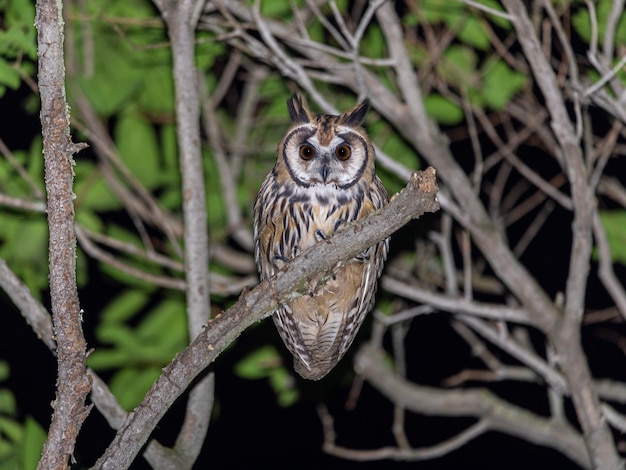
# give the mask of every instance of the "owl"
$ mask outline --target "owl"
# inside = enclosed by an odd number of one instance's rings
[[[375,173],[375,151],[365,130],[361,127],[370,105],[366,100],[342,115],[315,115],[308,110],[301,96],[295,95],[288,100],[287,105],[292,124],[277,148],[277,162],[262,184],[254,204],[255,259],[261,279],[268,279],[300,253],[317,243],[327,240],[344,225],[381,208],[388,202],[388,195],[382,183]],[[294,357],[294,369],[305,379],[320,380],[338,363],[352,343],[366,315],[373,305],[377,284],[388,250],[388,238],[365,250],[357,256],[336,266],[331,276],[319,277],[311,282],[311,292],[279,307],[272,317],[283,342]]]

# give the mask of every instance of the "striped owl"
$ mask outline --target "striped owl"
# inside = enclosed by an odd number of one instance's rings
[[[278,146],[276,164],[261,186],[254,207],[255,260],[262,280],[269,278],[300,253],[319,242],[327,240],[346,223],[362,218],[388,203],[388,195],[382,183],[375,173],[375,152],[368,136],[361,125],[370,106],[366,100],[341,116],[312,114],[299,95],[293,95],[287,103],[292,125]],[[279,308],[273,315],[274,322],[283,341],[294,357],[294,369],[305,379],[320,380],[338,363],[352,343],[366,315],[373,305],[377,282],[387,255],[388,238],[367,249],[354,258],[337,265],[331,277],[323,280],[321,275],[311,283],[311,294],[302,296]]]

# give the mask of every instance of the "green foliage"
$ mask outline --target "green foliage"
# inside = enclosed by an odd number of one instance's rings
[[[9,390],[0,386],[0,468],[9,470],[13,469],[27,470],[36,468],[46,437],[46,433],[38,423],[28,416],[23,423],[17,419],[18,413],[13,393]],[[0,383],[8,379],[10,371],[7,361],[0,361]]]
[[[254,351],[236,364],[235,369],[235,373],[243,378],[253,380],[267,378],[277,397],[277,401],[279,405],[285,407],[290,406],[296,402],[299,398],[299,392],[295,385],[294,379],[284,366],[282,359],[277,350],[273,346],[267,345]]]
[[[441,124],[452,125],[460,123],[463,118],[463,112],[462,108],[439,94],[433,93],[424,98],[424,105],[429,116]]]
[[[599,47],[603,47],[605,41],[605,37],[607,22],[611,13],[612,4],[612,0],[598,0],[595,4],[597,23],[596,39],[598,42]],[[584,7],[578,8],[572,16],[572,22],[574,29],[582,38],[585,42],[591,42],[593,30],[588,7]],[[626,15],[622,14],[616,25],[614,44],[619,45],[626,43]],[[590,79],[594,81],[598,80],[598,74],[594,69],[590,69],[587,73]],[[622,69],[615,75],[622,80],[626,84],[626,72]],[[618,51],[615,63],[619,60],[620,55]]]
[[[115,129],[114,136],[118,151],[127,167],[148,191],[152,191],[159,187],[163,170],[159,164],[159,152],[156,132],[150,122],[133,106],[125,110],[120,116]]]
[[[468,7],[461,2],[450,2],[443,0],[425,0],[420,3],[420,11],[424,18],[433,25],[442,24],[457,32],[457,41],[446,48],[438,64],[437,72],[447,85],[460,95],[467,94],[473,105],[490,108],[499,112],[520,91],[526,86],[527,80],[524,75],[514,70],[495,53],[490,51],[491,44],[490,35],[495,33],[489,29],[495,26],[504,30],[510,30],[510,25],[506,20],[489,14],[489,22],[483,20],[478,16],[467,14]],[[464,112],[461,106],[450,96],[434,91],[424,98],[428,115],[443,125],[458,125],[464,120]],[[427,63],[429,54],[415,50],[412,55],[418,68],[421,63]],[[490,0],[481,3],[498,11],[503,11],[498,2]],[[409,24],[416,24],[419,20],[415,14],[409,13],[404,20]]]
[[[480,96],[484,99],[485,104],[495,110],[501,110],[510,102],[514,95],[524,88],[527,82],[527,78],[520,73],[512,70],[504,61],[489,61],[483,68],[484,81]]]
[[[48,258],[48,227],[45,219],[38,214],[25,215],[15,212],[4,212],[2,216],[2,223],[0,223],[0,255],[29,288],[37,295],[42,290],[47,288]]]
[[[186,318],[182,296],[173,296],[155,300],[151,292],[139,289],[129,289],[111,301],[103,310],[96,331],[98,341],[111,347],[97,349],[88,357],[88,365],[97,371],[106,370],[115,370],[109,386],[122,406],[129,410],[139,403],[152,383],[160,374],[163,367],[172,360],[176,353],[185,347],[188,341]]]
[[[626,211],[620,210],[615,210],[611,211],[600,211],[600,219],[605,230],[613,262],[626,265]],[[594,254],[597,260],[597,249]]]
[[[597,41],[601,47],[604,43],[607,21],[610,14],[613,2],[612,0],[598,0],[594,2],[595,6],[597,21]],[[572,23],[577,33],[580,34],[584,41],[588,42],[591,40],[592,32],[591,22],[588,8],[581,6],[572,16]],[[626,16],[622,15],[617,25],[615,40],[615,44],[624,44],[626,41]]]
[[[30,76],[34,74],[37,54],[36,49],[36,31],[33,27],[35,12],[34,2],[21,1],[5,1],[0,1],[0,10],[4,14],[0,31],[0,98],[4,95],[6,88],[17,89],[21,83],[21,76]]]

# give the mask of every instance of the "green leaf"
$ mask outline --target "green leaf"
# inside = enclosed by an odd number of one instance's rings
[[[465,46],[458,45],[449,47],[444,53],[442,59],[440,67],[441,73],[446,80],[458,86],[469,87],[477,87],[479,83],[479,79],[476,68],[478,59],[475,51]]]
[[[295,381],[292,375],[283,367],[272,369],[272,372],[269,377],[270,384],[277,395],[278,404],[283,407],[287,407],[293,405],[299,398],[299,392],[295,387]]]
[[[161,374],[161,367],[146,367],[141,369],[135,368],[131,368],[123,369],[114,375],[109,385],[112,392],[115,396],[120,404],[125,410],[130,411],[141,402],[147,392],[155,381]]]
[[[0,227],[0,254],[13,269],[15,273],[22,279],[32,292],[36,293],[48,286],[48,227],[43,215],[35,214],[22,214],[3,212]]]
[[[501,61],[492,62],[485,67],[484,84],[482,91],[482,95],[486,104],[495,110],[500,110],[504,108],[516,94],[526,86],[527,78],[522,74],[511,69],[507,64]]]
[[[458,124],[463,120],[464,116],[462,108],[438,94],[433,93],[427,96],[424,100],[424,105],[429,116],[433,118],[438,122],[445,125],[453,125]]]
[[[169,63],[159,66],[150,67],[150,79],[142,80],[142,85],[139,92],[138,101],[142,111],[158,115],[164,115],[173,117],[175,104],[174,91],[174,86],[171,65]]]
[[[132,64],[128,53],[124,53],[120,50],[119,46],[115,47],[119,40],[105,35],[99,36],[95,43],[93,52],[96,59],[95,70],[92,76],[78,76],[78,81],[84,94],[97,113],[107,116],[112,115],[124,109],[131,102],[133,97],[140,88],[140,71],[136,63]],[[68,90],[68,96],[72,96],[71,86]]]
[[[0,32],[0,54],[12,58],[16,58],[24,53],[31,60],[36,60],[37,56],[36,41],[36,31],[34,27],[35,13],[35,7],[34,2],[22,1],[11,1],[4,10],[4,21],[2,30]]]
[[[13,394],[10,390],[6,389],[0,389],[0,414],[3,414],[13,416],[17,412],[17,408],[15,398]]]
[[[157,137],[153,126],[145,117],[132,110],[123,115],[118,122],[114,132],[118,150],[128,168],[135,177],[139,179],[146,189],[155,189],[160,182],[162,173],[159,167],[159,154]]]
[[[24,436],[21,448],[21,456],[22,468],[26,470],[31,469],[36,470],[47,435],[46,431],[40,426],[38,422],[31,417],[27,417],[24,427]]]
[[[6,61],[0,57],[0,83],[9,87],[16,90],[19,86],[21,81],[21,78],[17,70],[13,67]]]
[[[82,160],[78,156],[75,171],[76,176],[74,193],[77,197],[76,201],[77,211],[84,209],[88,209],[92,211],[100,211],[115,210],[119,209],[122,205],[120,201],[110,188],[97,166],[90,162]]]
[[[449,26],[454,27],[462,17],[463,13],[461,3],[451,2],[444,0],[424,0],[420,2],[420,10],[424,17],[428,23],[439,23],[444,22],[448,24]]]
[[[285,1],[278,1],[275,0],[271,1],[262,1],[260,7],[261,15],[271,18],[279,18],[282,20],[286,19],[286,17],[292,16],[292,10],[289,2]]]
[[[459,39],[465,43],[470,45],[480,50],[487,50],[491,45],[488,33],[485,31],[482,21],[472,16],[467,16],[459,32]]]
[[[187,323],[184,305],[182,299],[167,299],[151,310],[150,312],[139,325],[136,330],[137,340],[159,344],[163,348],[167,345],[178,344],[184,346],[187,342]]]
[[[235,373],[242,378],[251,379],[258,379],[266,377],[269,375],[271,369],[275,368],[282,363],[282,359],[276,349],[270,345],[266,345],[254,351],[238,362],[235,366]]]
[[[386,55],[386,41],[381,29],[375,24],[371,24],[367,29],[360,46],[363,53],[367,56],[373,58],[384,58]]]
[[[600,211],[600,219],[604,227],[612,257],[613,262],[626,265],[626,211],[620,210],[613,210],[611,211]]]
[[[611,12],[613,2],[610,0],[600,0],[596,2],[597,32],[599,45],[603,46],[605,36],[607,20]],[[577,33],[586,41],[590,41],[592,32],[589,12],[587,8],[580,8],[572,15],[572,23]],[[615,44],[624,44],[626,41],[626,17],[622,14],[618,23],[615,36]]]
[[[0,434],[7,436],[7,438],[15,443],[17,443],[21,441],[24,435],[24,431],[21,423],[11,418],[0,416]]]
[[[492,23],[505,30],[510,30],[512,27],[511,22],[505,18],[487,13],[482,13],[484,17],[485,17]],[[498,1],[494,0],[480,0],[480,3],[496,11],[505,12],[504,8],[502,6]]]
[[[122,323],[132,318],[142,310],[149,300],[148,293],[137,289],[125,291],[108,303],[101,314],[102,324]]]
[[[129,364],[133,358],[133,356],[129,351],[118,349],[97,349],[88,357],[87,362],[88,366],[97,371],[113,369],[119,368]]]
[[[8,362],[4,360],[0,360],[0,381],[4,381],[7,380],[10,375],[10,367]]]

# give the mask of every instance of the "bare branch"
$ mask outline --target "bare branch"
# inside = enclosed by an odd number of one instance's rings
[[[32,201],[20,198],[10,196],[2,194],[0,194],[0,205],[13,208],[27,211],[38,212],[44,212],[46,208],[45,203],[40,201]]]
[[[355,359],[355,370],[362,375],[378,390],[396,404],[400,404],[411,411],[428,415],[455,416],[469,416],[478,418],[485,423],[490,430],[498,430],[531,442],[555,448],[584,468],[592,467],[581,436],[569,425],[538,416],[500,399],[486,390],[442,390],[408,383],[395,376],[386,364],[382,352],[369,345],[361,348]]]
[[[73,178],[72,155],[83,147],[71,142],[69,130],[69,112],[66,99],[63,48],[63,26],[60,1],[40,0],[36,4],[36,19],[39,66],[38,73],[41,102],[41,118],[43,134],[49,232],[50,291],[53,316],[54,334],[57,343],[58,373],[56,398],[52,405],[54,410],[48,435],[38,469],[65,469],[72,454],[79,431],[90,410],[84,403],[92,385],[86,373],[86,343],[82,331],[82,321],[76,282],[76,243],[74,233]]]
[[[334,430],[334,425],[332,417],[325,407],[319,406],[318,410],[324,433],[324,441],[323,448],[325,452],[335,456],[356,461],[369,461],[387,459],[399,461],[420,461],[439,457],[459,448],[487,431],[489,426],[485,421],[479,421],[454,437],[429,448],[420,448],[416,449],[406,448],[385,447],[373,450],[362,450],[350,449],[340,446],[335,443],[336,436]]]
[[[429,305],[434,308],[445,311],[456,313],[461,313],[488,318],[505,320],[523,324],[528,324],[533,325],[534,321],[531,315],[525,310],[519,307],[510,307],[482,302],[474,301],[470,301],[460,298],[455,298],[427,290],[415,284],[408,284],[388,275],[382,277],[381,287],[387,291],[411,300]]]
[[[52,320],[48,312],[32,295],[28,288],[9,268],[4,260],[0,258],[0,287],[8,294],[15,305],[19,308],[27,322],[32,328],[40,340],[54,353],[56,350],[52,325]]]
[[[206,196],[200,138],[200,95],[198,83],[198,75],[195,64],[195,29],[200,12],[201,2],[197,0],[170,1],[158,4],[167,26],[172,45],[173,70],[176,100],[176,117],[179,157],[182,181],[184,232],[184,254],[187,310],[189,335],[192,339],[199,335],[210,316],[209,263]],[[214,379],[212,374],[198,382],[190,392],[184,421],[174,449],[189,468],[193,465],[202,447],[208,428],[213,401]]]

